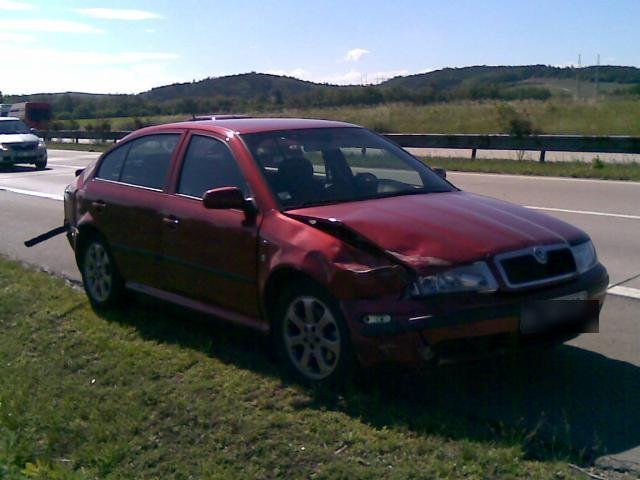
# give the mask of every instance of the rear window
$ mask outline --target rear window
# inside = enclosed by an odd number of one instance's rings
[[[156,189],[163,189],[172,157],[179,140],[181,134],[158,134],[142,137],[132,142],[125,160],[120,178],[120,182]]]
[[[126,154],[130,146],[127,144],[112,151],[104,157],[101,163],[96,177],[107,180],[118,181],[120,177]]]

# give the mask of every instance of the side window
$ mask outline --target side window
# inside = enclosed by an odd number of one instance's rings
[[[116,149],[111,152],[103,159],[95,177],[107,180],[118,181],[129,145],[124,146]]]
[[[223,142],[210,137],[195,135],[191,138],[184,160],[177,193],[201,198],[207,190],[221,187],[232,186],[240,188],[246,195],[248,191],[248,187],[230,150]]]
[[[143,137],[132,142],[125,162],[120,181],[125,183],[158,189],[162,189],[169,169],[171,158],[180,138],[180,134],[157,134]]]

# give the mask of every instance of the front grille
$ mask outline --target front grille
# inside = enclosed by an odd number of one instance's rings
[[[563,246],[536,247],[546,253],[546,261],[542,262],[537,259],[532,249],[500,255],[496,257],[497,263],[507,285],[513,288],[529,286],[547,283],[570,277],[575,274],[576,270],[575,260],[569,247]]]
[[[7,146],[13,151],[32,151],[37,149],[38,143],[39,142],[26,142],[24,143],[5,143],[5,146]]]

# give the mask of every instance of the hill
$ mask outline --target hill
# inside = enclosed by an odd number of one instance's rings
[[[145,98],[161,101],[189,97],[213,97],[217,96],[248,99],[261,98],[287,97],[332,88],[327,85],[323,85],[290,77],[251,72],[251,73],[233,75],[206,79],[189,83],[180,83],[154,88],[139,95]]]
[[[24,101],[46,101],[52,104],[54,114],[58,120],[188,114],[211,112],[271,111],[283,108],[303,109],[361,105],[376,105],[402,102],[416,105],[463,100],[545,100],[553,96],[589,98],[598,95],[640,95],[640,69],[634,67],[614,66],[587,67],[579,69],[554,67],[542,65],[523,66],[478,66],[459,68],[448,68],[426,73],[393,78],[378,85],[354,86],[343,86],[315,83],[294,78],[253,72],[157,87],[136,95],[104,95],[76,92],[54,93],[7,97],[5,101],[9,103]]]
[[[635,67],[619,66],[591,66],[578,69],[569,67],[556,67],[541,65],[531,65],[527,66],[476,66],[460,68],[447,68],[426,73],[393,78],[380,85],[386,87],[402,87],[414,89],[429,87],[445,90],[471,84],[514,84],[535,79],[570,79],[575,80],[577,75],[580,81],[595,82],[597,76],[600,82],[627,84],[640,83],[640,69]]]

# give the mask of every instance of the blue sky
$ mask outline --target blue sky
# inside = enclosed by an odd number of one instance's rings
[[[640,66],[640,0],[580,1],[507,1],[319,0],[237,0],[229,3],[217,0],[178,0],[76,1],[0,0],[0,91],[11,94],[66,91],[83,91],[97,93],[135,93],[165,84],[252,71],[285,74],[312,81],[346,84],[373,83],[396,75],[418,73],[446,67],[478,65],[541,64],[567,66],[576,64],[581,53],[583,65],[595,64],[598,53],[603,64]]]

